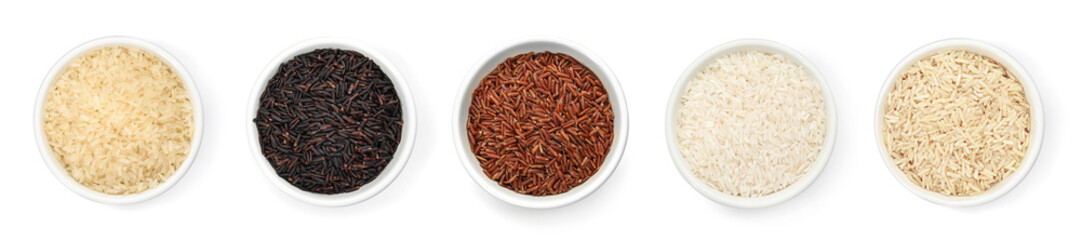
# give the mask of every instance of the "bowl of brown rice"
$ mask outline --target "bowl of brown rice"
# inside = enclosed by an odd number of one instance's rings
[[[878,147],[888,170],[906,188],[923,199],[946,206],[974,206],[991,201],[1005,194],[1019,184],[1035,163],[1042,141],[1044,128],[1042,103],[1034,83],[1019,62],[1004,51],[984,42],[968,39],[947,39],[928,44],[912,52],[896,66],[885,81],[876,110],[874,130]]]
[[[835,105],[827,83],[811,61],[795,50],[773,41],[754,39],[744,39],[721,44],[705,52],[688,66],[673,87],[668,104],[665,128],[668,148],[674,164],[681,175],[698,193],[715,202],[736,208],[762,208],[782,203],[794,197],[810,186],[825,168],[831,155],[837,130]]]
[[[144,201],[161,194],[177,183],[194,161],[200,145],[203,123],[201,105],[198,92],[192,78],[179,61],[163,49],[149,42],[135,38],[114,36],[91,40],[76,47],[57,61],[45,78],[39,90],[34,111],[34,130],[39,151],[48,168],[62,184],[82,197],[98,202],[112,204],[129,204]]]

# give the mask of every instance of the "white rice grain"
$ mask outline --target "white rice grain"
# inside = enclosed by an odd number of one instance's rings
[[[823,95],[817,83],[802,66],[785,56],[756,51],[745,51],[731,54],[718,58],[691,81],[682,94],[677,129],[680,154],[691,172],[706,185],[721,192],[740,197],[758,197],[768,195],[784,189],[803,177],[819,157],[826,135],[826,113]]]

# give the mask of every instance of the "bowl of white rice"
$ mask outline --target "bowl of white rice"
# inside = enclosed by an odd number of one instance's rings
[[[1018,185],[1035,163],[1042,141],[1044,129],[1042,104],[1034,82],[1018,62],[1004,51],[989,44],[971,39],[947,39],[928,44],[916,50],[904,58],[886,79],[876,108],[874,130],[878,147],[889,172],[906,188],[925,200],[947,206],[974,206],[997,199]]]
[[[192,164],[199,149],[203,125],[202,110],[199,95],[191,76],[177,59],[163,49],[147,41],[129,37],[114,36],[91,40],[74,48],[58,60],[44,79],[38,94],[34,111],[34,128],[37,145],[43,159],[49,169],[64,186],[81,196],[94,201],[111,204],[129,204],[144,201],[160,195],[178,182]]]
[[[681,75],[671,93],[666,118],[666,130],[668,147],[674,163],[682,176],[696,191],[715,202],[738,208],[761,208],[778,204],[794,197],[808,187],[824,169],[830,157],[836,133],[835,106],[827,84],[812,63],[795,50],[775,42],[755,39],[746,39],[724,43],[702,54]]]

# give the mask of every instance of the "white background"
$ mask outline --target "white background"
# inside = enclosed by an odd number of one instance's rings
[[[1078,4],[1057,5],[1028,1],[924,1],[778,2],[754,0],[689,2],[665,0],[650,4],[557,1],[486,2],[385,0],[337,2],[295,1],[282,3],[173,1],[165,3],[86,1],[3,1],[0,5],[0,88],[0,135],[5,157],[0,174],[0,239],[72,237],[171,238],[228,236],[285,238],[314,236],[356,239],[376,237],[578,239],[627,237],[641,239],[688,237],[715,239],[750,237],[910,237],[927,238],[984,236],[1002,238],[1036,235],[1076,238],[1081,192],[1077,149],[1081,118],[1078,71],[1081,58]],[[624,158],[609,181],[591,196],[575,204],[552,210],[530,210],[508,205],[486,194],[466,175],[453,148],[449,121],[452,101],[469,68],[490,50],[508,41],[538,34],[567,38],[591,49],[614,70],[629,102],[630,136]],[[802,194],[778,206],[754,210],[735,209],[711,202],[694,191],[677,173],[665,145],[663,121],[666,100],[677,77],[699,54],[721,43],[742,38],[763,38],[783,43],[803,53],[819,68],[835,95],[840,127],[832,159],[823,174]],[[322,35],[352,38],[376,47],[402,71],[418,102],[419,124],[414,154],[397,180],[379,196],[345,208],[320,208],[292,199],[269,182],[251,156],[243,126],[249,93],[259,73],[276,54],[297,42]],[[62,186],[44,165],[32,138],[32,105],[43,77],[58,58],[80,43],[110,34],[144,38],[172,52],[192,74],[204,101],[206,126],[202,147],[192,168],[177,185],[157,198],[136,205],[104,205],[84,199]],[[988,204],[967,208],[944,207],[923,200],[906,190],[889,174],[876,148],[872,125],[874,105],[886,75],[907,54],[926,43],[950,37],[973,37],[1004,49],[1020,61],[1035,80],[1045,105],[1047,136],[1038,161],[1025,180],[1009,194]]]

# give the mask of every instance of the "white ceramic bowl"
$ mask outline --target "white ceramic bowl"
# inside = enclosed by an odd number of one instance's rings
[[[621,88],[614,74],[597,56],[578,45],[563,39],[547,37],[534,37],[516,40],[496,49],[476,64],[465,79],[454,104],[454,115],[452,119],[452,127],[454,142],[463,166],[471,177],[480,187],[493,196],[507,203],[527,208],[542,209],[554,208],[567,205],[582,199],[596,190],[607,180],[617,167],[625,148],[628,131],[628,112]],[[515,192],[501,186],[486,176],[471,150],[466,129],[472,94],[482,79],[507,58],[526,53],[545,51],[563,53],[571,56],[594,72],[602,83],[608,93],[614,115],[613,141],[604,161],[596,173],[585,182],[564,193],[538,197]]]
[[[1021,182],[1034,165],[1042,143],[1044,129],[1043,110],[1041,101],[1035,85],[1020,63],[1005,52],[987,43],[969,39],[947,39],[928,44],[916,50],[904,58],[894,69],[887,78],[882,88],[875,113],[874,131],[877,145],[886,166],[898,181],[910,191],[926,200],[939,204],[949,206],[973,206],[991,201],[1005,194]],[[1021,167],[1001,181],[981,194],[974,196],[948,196],[927,190],[910,181],[893,162],[886,149],[882,134],[884,110],[889,93],[893,90],[894,83],[907,68],[916,62],[944,50],[963,50],[979,54],[995,60],[1013,74],[1022,85],[1030,108],[1030,145],[1022,161]]]
[[[201,142],[203,125],[203,112],[198,91],[190,75],[177,59],[163,49],[149,42],[137,38],[118,36],[112,36],[91,40],[74,48],[57,61],[45,78],[39,90],[34,110],[34,127],[37,144],[40,153],[47,166],[62,184],[82,197],[98,202],[112,204],[129,204],[144,201],[160,195],[177,183],[190,167],[195,159]],[[75,181],[60,162],[55,158],[46,138],[43,127],[43,114],[46,97],[57,76],[67,69],[69,63],[87,52],[110,46],[119,46],[137,48],[147,51],[155,55],[178,75],[184,87],[188,92],[193,109],[194,127],[190,151],[187,157],[172,176],[158,186],[136,194],[120,195],[111,195],[90,189]]]
[[[416,130],[416,117],[414,101],[410,90],[403,76],[391,62],[373,48],[351,39],[335,38],[317,38],[298,43],[288,48],[273,59],[259,76],[250,96],[250,100],[245,120],[250,148],[258,166],[275,185],[290,196],[305,202],[315,205],[329,207],[337,207],[355,204],[375,196],[391,184],[404,168],[411,154]],[[257,128],[254,122],[259,106],[260,98],[265,89],[268,82],[277,72],[281,64],[298,55],[305,54],[318,49],[328,48],[356,51],[373,60],[393,83],[401,103],[403,123],[400,142],[392,159],[380,174],[372,181],[353,191],[335,194],[323,194],[310,192],[299,189],[280,177],[262,153]]]
[[[743,39],[722,44],[709,50],[696,59],[681,75],[671,93],[668,105],[665,128],[668,148],[675,166],[686,181],[697,191],[712,201],[733,207],[744,208],[761,208],[778,204],[794,197],[807,188],[820,174],[828,163],[834,145],[837,128],[836,123],[836,113],[834,101],[827,83],[819,72],[809,60],[793,49],[772,41],[755,39]],[[759,197],[737,197],[711,188],[694,175],[688,168],[680,153],[676,130],[678,122],[681,95],[688,85],[698,73],[702,71],[717,58],[742,51],[760,51],[785,56],[801,65],[817,83],[822,93],[826,111],[826,125],[827,129],[822,148],[814,164],[804,176],[789,186],[772,194]]]

